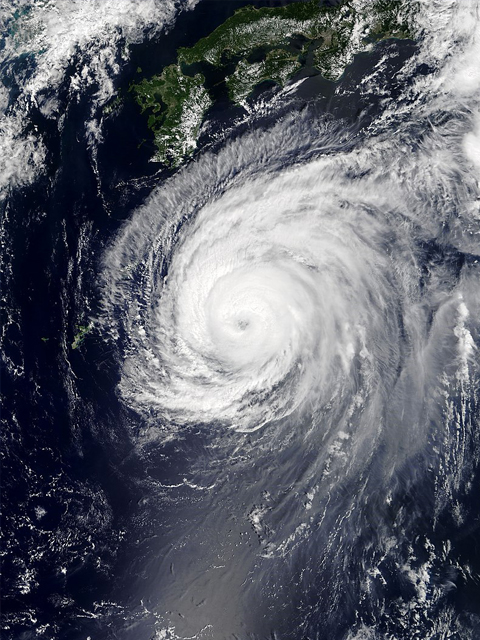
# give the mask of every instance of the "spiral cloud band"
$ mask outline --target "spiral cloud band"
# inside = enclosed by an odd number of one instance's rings
[[[367,361],[366,336],[381,331],[384,315],[389,332],[395,332],[395,319],[389,320],[388,306],[395,306],[388,284],[388,260],[374,247],[382,233],[367,207],[355,207],[334,193],[326,193],[320,178],[317,190],[310,187],[322,168],[314,164],[305,176],[294,172],[267,182],[259,178],[205,206],[193,222],[184,227],[165,280],[159,286],[157,302],[144,329],[150,351],[145,350],[145,368],[129,381],[135,389],[135,401],[148,406],[158,406],[177,422],[213,422],[223,420],[240,429],[256,429],[267,421],[284,417],[303,404],[307,398],[319,403],[330,401],[337,385],[350,380],[356,357]],[[382,319],[381,325],[375,317],[375,310]]]
[[[338,128],[325,122],[316,129],[317,139],[307,145],[301,122],[285,120],[267,134],[254,133],[224,149],[217,158],[205,158],[202,166],[192,165],[155,194],[113,245],[106,260],[107,308],[113,323],[117,319],[128,335],[120,391],[130,404],[162,425],[222,424],[240,431],[253,431],[265,424],[306,410],[312,415],[333,403],[377,403],[390,394],[401,370],[424,354],[430,293],[419,263],[440,222],[428,211],[439,196],[437,187],[448,188],[449,175],[439,170],[433,190],[429,150],[416,154],[412,163],[398,157],[403,142],[386,143],[376,139],[355,150],[353,134],[343,131],[341,145],[353,148],[301,163],[302,148],[319,144],[328,147],[338,143]],[[385,172],[384,160],[395,157],[395,171]],[[286,161],[294,148],[298,152],[293,167]],[[457,131],[447,132],[448,139],[461,143]],[[228,173],[240,162],[242,175]],[[453,304],[454,274],[448,294]],[[471,243],[470,237],[454,241]]]
[[[141,416],[147,428],[133,436],[139,446],[179,442],[200,431],[209,445],[208,455],[192,465],[192,486],[216,489],[202,510],[223,530],[219,538],[228,541],[230,516],[222,511],[223,500],[233,511],[232,483],[242,487],[240,513],[246,505],[267,501],[248,516],[261,541],[260,551],[227,562],[235,590],[211,596],[205,624],[227,610],[229,633],[242,601],[255,608],[260,592],[243,590],[248,570],[268,573],[257,586],[275,609],[278,598],[288,601],[291,593],[277,594],[290,580],[275,577],[285,561],[298,561],[308,593],[328,565],[337,577],[358,543],[364,517],[379,488],[389,501],[399,484],[425,483],[435,469],[435,513],[440,513],[469,478],[477,458],[467,452],[474,448],[478,381],[479,266],[475,254],[479,225],[471,202],[478,186],[462,148],[468,122],[449,122],[436,126],[418,149],[405,153],[413,126],[407,117],[394,138],[384,136],[381,124],[373,137],[359,139],[355,132],[325,120],[307,128],[308,112],[303,118],[284,118],[266,133],[253,132],[226,146],[217,156],[205,156],[163,185],[123,228],[105,256],[105,316],[122,358],[119,391],[124,402]],[[381,557],[408,567],[415,561],[391,543],[390,525],[382,517],[383,504],[368,525],[378,532],[378,558],[367,561],[362,589],[376,608],[382,606],[387,583],[372,578]],[[200,597],[194,586],[198,575],[213,589],[218,583],[216,549],[193,562],[189,553],[175,555],[179,590],[192,583],[188,598]],[[408,606],[411,615],[437,616],[444,590],[437,588],[426,605],[420,589]],[[333,591],[321,595],[322,611],[337,611],[342,595],[336,578]],[[198,633],[197,610],[191,609],[178,629],[181,638]],[[406,540],[422,514],[398,515]],[[172,611],[185,594],[172,588],[161,604]],[[304,623],[314,630],[323,614],[313,611]],[[454,211],[461,209],[470,233],[462,233]],[[420,617],[410,622],[426,638],[430,638]],[[431,566],[442,566],[440,551],[432,551]],[[214,535],[206,524],[200,538],[208,540]],[[341,494],[345,482],[351,483],[351,493]],[[420,455],[425,462],[407,465]],[[239,465],[233,478],[232,459]]]
[[[301,629],[318,638],[318,629],[344,628],[337,613],[361,601],[376,614],[364,620],[356,609],[347,640],[407,636],[429,638],[446,637],[457,623],[444,598],[451,574],[458,566],[449,541],[435,540],[437,521],[445,511],[460,526],[463,517],[460,502],[470,491],[479,458],[478,418],[480,302],[480,240],[478,138],[480,76],[471,64],[479,50],[473,14],[477,3],[421,2],[418,16],[419,48],[400,72],[401,95],[385,96],[374,121],[364,126],[326,117],[307,107],[301,113],[287,105],[271,127],[253,130],[223,144],[217,153],[206,152],[158,187],[122,228],[102,258],[104,326],[111,336],[120,369],[119,396],[141,417],[142,426],[131,437],[138,446],[185,442],[181,455],[194,479],[160,486],[162,491],[184,487],[214,495],[184,522],[201,522],[206,512],[216,524],[215,535],[206,521],[196,534],[203,543],[218,535],[219,541],[205,557],[179,549],[175,556],[178,590],[169,584],[161,606],[172,612],[180,601],[201,599],[194,582],[200,575],[207,591],[218,586],[218,548],[224,554],[231,590],[211,595],[203,622],[218,620],[218,634],[233,634],[236,619],[244,622],[260,601],[277,616],[286,615],[293,597],[306,607]],[[261,541],[258,552],[228,547],[232,518],[245,519],[249,504],[248,520]],[[183,638],[201,633],[194,606],[172,623]],[[201,438],[203,454],[191,461],[188,434]],[[347,565],[352,568],[352,601],[340,581]],[[415,488],[422,499],[407,510],[398,506]],[[375,69],[362,86],[380,92]],[[253,619],[249,623],[266,637],[272,629]],[[403,597],[391,599],[390,584],[398,585]],[[370,546],[364,548],[359,533],[366,531]],[[232,485],[242,487],[238,505]],[[247,588],[249,575],[263,576]],[[287,562],[291,575],[278,577]],[[432,531],[420,536],[425,521]],[[297,620],[296,600],[290,614]]]

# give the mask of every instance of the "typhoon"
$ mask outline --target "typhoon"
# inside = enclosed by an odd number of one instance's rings
[[[253,430],[306,410],[312,415],[336,399],[341,404],[389,383],[391,364],[400,361],[398,290],[404,296],[406,284],[394,272],[396,230],[378,220],[378,212],[390,205],[380,196],[369,197],[339,178],[338,170],[331,162],[315,161],[302,170],[297,168],[259,177],[256,170],[247,181],[207,203],[193,218],[182,225],[167,268],[152,259],[148,296],[152,304],[145,319],[133,304],[127,311],[134,314],[129,334],[135,344],[135,354],[127,357],[121,389],[134,403],[179,424],[220,422],[240,431]],[[403,242],[399,241],[402,260],[412,261]],[[381,249],[391,242],[390,256]]]
[[[182,610],[182,623],[169,621],[172,637],[245,637],[245,632],[276,638],[428,638],[469,637],[472,620],[456,615],[449,601],[451,577],[464,571],[436,527],[447,511],[458,523],[478,459],[479,319],[480,315],[478,101],[479,16],[476,2],[421,3],[417,19],[420,49],[401,71],[404,87],[401,97],[386,101],[374,122],[362,130],[309,111],[282,114],[271,128],[251,131],[200,157],[158,188],[122,230],[104,257],[105,321],[121,346],[120,396],[147,424],[137,442],[185,441],[194,433],[204,439],[209,453],[197,457],[190,470],[212,491],[192,518],[207,509],[216,525],[200,524],[194,537],[212,541],[202,557],[172,551],[184,596],[173,587],[166,587],[165,610]],[[232,550],[223,502],[241,519],[242,504],[255,504],[247,518],[261,541],[258,550]],[[200,575],[207,604],[200,615],[186,602],[197,598]],[[417,503],[406,500],[413,491],[422,496]],[[225,568],[214,571],[215,557]]]
[[[77,449],[84,424],[98,416],[80,456],[82,480],[89,489],[100,463],[91,460],[106,441],[120,461],[105,482],[120,503],[112,478],[123,478],[135,497],[134,516],[118,518],[126,550],[107,572],[109,596],[75,609],[77,618],[91,621],[65,636],[157,640],[477,640],[480,636],[478,518],[480,482],[480,0],[404,0],[411,11],[411,42],[402,60],[391,37],[354,60],[356,82],[330,81],[332,109],[306,89],[313,79],[301,74],[248,103],[242,94],[244,113],[215,135],[206,107],[187,133],[202,131],[204,145],[188,138],[190,151],[154,178],[153,187],[104,241],[95,244],[86,225],[77,253],[68,259],[68,278],[92,246],[101,247],[90,266],[94,292],[87,304],[93,326],[104,353],[87,363],[92,369],[110,361],[107,402],[96,389],[80,409],[88,368],[76,376],[74,357],[68,354],[63,383],[68,389],[68,414]],[[10,113],[2,132],[9,142],[19,137],[29,100],[49,119],[59,106],[54,95],[74,59],[55,59],[54,72],[48,83],[48,60],[33,71],[23,100]],[[100,34],[113,33],[138,44],[144,28],[163,41],[158,23],[173,25],[174,4],[150,1],[135,19],[129,2],[121,36],[113,8],[104,15]],[[110,81],[88,101],[85,135],[95,178],[92,183],[103,203],[102,146],[108,137],[107,115],[98,115],[115,91]],[[43,145],[34,146],[33,128],[0,172],[16,186],[34,183],[48,153]],[[113,43],[107,56],[92,48],[93,71],[76,74],[67,91],[88,90],[120,63]],[[101,494],[91,519],[82,518],[92,558],[115,519]],[[71,52],[101,38],[84,27],[67,50]],[[177,104],[163,78],[162,97],[176,117]],[[64,559],[56,572],[58,584],[71,569]],[[351,0],[349,9],[360,12],[369,2]],[[56,19],[50,11],[47,32],[55,32]],[[105,523],[95,538],[93,520]],[[118,423],[108,411],[119,404]],[[102,401],[109,405],[102,414],[94,406]],[[72,342],[77,354],[84,334]],[[89,589],[83,581],[79,603]],[[72,241],[62,227],[64,246]]]

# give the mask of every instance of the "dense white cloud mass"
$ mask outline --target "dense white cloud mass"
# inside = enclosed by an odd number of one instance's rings
[[[289,415],[309,399],[311,406],[327,404],[347,390],[355,396],[355,372],[371,387],[377,377],[371,361],[392,364],[398,357],[397,297],[409,284],[400,281],[394,270],[395,255],[384,255],[385,242],[394,245],[395,231],[379,220],[378,210],[390,210],[391,204],[372,182],[359,188],[340,173],[338,159],[317,161],[276,176],[254,177],[206,205],[192,221],[183,226],[164,281],[156,281],[148,297],[153,302],[145,319],[140,315],[130,334],[137,347],[125,363],[124,393],[148,410],[154,407],[177,423],[222,421],[241,430],[257,429],[266,422]],[[160,196],[149,205],[153,213]],[[141,368],[137,359],[143,355]]]

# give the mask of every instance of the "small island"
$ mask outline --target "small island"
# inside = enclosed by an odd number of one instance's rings
[[[310,0],[276,8],[255,8],[250,6],[240,9],[209,35],[190,48],[179,48],[176,63],[165,68],[160,75],[133,85],[131,89],[141,109],[148,117],[148,124],[154,135],[157,151],[156,160],[170,167],[177,167],[196,150],[199,132],[207,111],[214,103],[214,98],[206,80],[209,71],[221,72],[216,84],[225,83],[232,104],[242,105],[257,87],[267,81],[282,87],[307,65],[329,80],[337,81],[356,53],[370,50],[380,39],[395,38],[412,38],[410,9],[400,0],[374,0],[360,10],[355,0],[347,0],[336,6],[319,6],[316,0]]]
[[[75,334],[73,342],[71,344],[71,348],[75,350],[76,349],[80,348],[87,335],[90,333],[93,328],[93,323],[89,323],[88,325],[77,325],[76,327],[77,333]]]

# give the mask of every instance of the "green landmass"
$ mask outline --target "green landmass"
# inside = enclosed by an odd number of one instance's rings
[[[264,81],[271,81],[281,86],[285,85],[286,83],[302,66],[298,59],[289,52],[283,49],[274,49],[267,52],[264,60],[251,63],[244,59],[239,61],[233,74],[226,78],[226,83],[231,100],[236,104],[240,104],[251,94],[253,89]]]
[[[76,325],[77,332],[71,345],[72,349],[77,349],[80,347],[88,333],[93,329],[93,323],[86,325]]]
[[[206,113],[213,103],[212,92],[218,85],[225,83],[229,98],[234,104],[242,105],[255,88],[267,80],[283,87],[303,68],[309,67],[329,80],[337,81],[356,53],[370,49],[379,40],[389,38],[411,38],[409,8],[403,0],[374,0],[359,10],[354,0],[347,0],[337,6],[318,6],[316,0],[310,0],[276,8],[261,8],[247,7],[240,9],[210,34],[189,48],[179,48],[176,64],[166,67],[160,75],[133,85],[131,89],[142,110],[148,117],[148,125],[153,132],[158,151],[156,159],[169,166],[176,167],[195,151],[199,132]],[[216,83],[212,88],[206,80],[209,71],[216,71]]]
[[[199,130],[205,114],[212,102],[204,85],[205,79],[203,75],[199,73],[192,76],[183,74],[180,65],[170,65],[158,76],[149,81],[145,80],[132,87],[135,97],[143,112],[148,112],[148,126],[153,131],[160,161],[171,166],[177,166],[183,158],[192,154],[195,149]]]

